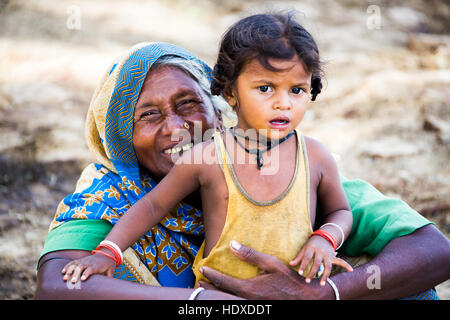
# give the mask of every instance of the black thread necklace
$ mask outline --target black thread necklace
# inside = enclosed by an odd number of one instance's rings
[[[238,139],[236,135],[238,135],[234,132],[234,128],[231,128],[231,132],[236,143],[247,152],[247,153],[256,155],[257,167],[258,170],[260,170],[264,163],[263,162],[263,153],[264,153],[268,151],[274,147],[280,144],[286,140],[296,132],[294,131],[291,132],[283,138],[279,140],[273,141],[267,141],[267,144],[266,149],[262,150],[258,148],[254,149],[249,149],[244,146]],[[244,137],[246,141],[250,140],[260,142],[257,140],[251,139],[247,137]]]

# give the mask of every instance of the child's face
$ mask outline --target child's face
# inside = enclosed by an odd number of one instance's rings
[[[235,107],[238,118],[238,127],[244,130],[255,129],[263,135],[267,134],[267,138],[281,139],[295,129],[302,119],[309,103],[309,95],[311,79],[311,74],[305,70],[301,61],[297,55],[290,60],[269,59],[270,64],[281,71],[275,72],[267,69],[255,58],[244,66],[235,83],[233,93],[227,100],[230,105]]]

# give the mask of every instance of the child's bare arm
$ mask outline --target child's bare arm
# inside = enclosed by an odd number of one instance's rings
[[[321,178],[317,190],[317,201],[321,208],[319,217],[316,217],[316,221],[320,221],[324,224],[329,223],[337,224],[341,227],[342,231],[332,225],[323,226],[323,229],[333,235],[338,244],[342,244],[350,233],[352,228],[353,218],[350,207],[340,180],[337,166],[333,156],[331,154],[320,142],[314,141],[314,153],[321,166]]]
[[[161,221],[168,212],[180,201],[199,187],[199,182],[198,175],[201,165],[189,164],[191,156],[186,153],[179,160],[166,177],[153,189],[130,208],[119,220],[112,229],[105,239],[113,242],[123,251],[131,245],[140,237]],[[72,276],[72,282],[77,282],[79,278],[86,280],[91,274],[104,274],[112,277],[115,267],[114,259],[108,258],[107,254],[112,254],[107,249],[101,248],[99,253],[77,260],[72,261],[63,268],[64,280],[68,280]]]
[[[352,214],[340,180],[337,167],[334,158],[326,148],[319,142],[308,138],[307,142],[309,159],[320,169],[318,173],[320,177],[317,189],[317,200],[321,208],[321,217],[316,217],[316,220],[323,221],[322,227],[320,229],[330,234],[335,241],[338,247],[342,244],[351,231],[352,225]],[[291,265],[296,265],[300,263],[300,272],[302,274],[312,259],[314,261],[309,273],[306,276],[307,283],[317,272],[322,263],[324,267],[320,285],[324,285],[326,280],[330,274],[332,265],[339,265],[352,272],[351,266],[343,260],[335,257],[335,249],[330,241],[319,235],[313,235],[307,242],[295,259],[291,263]]]
[[[137,239],[148,231],[162,220],[173,207],[188,195],[199,188],[198,172],[200,165],[191,164],[187,161],[181,160],[186,156],[183,155],[165,178],[158,183],[152,190],[132,206],[119,220],[105,239],[113,242],[117,244],[121,250],[124,250],[134,243]]]

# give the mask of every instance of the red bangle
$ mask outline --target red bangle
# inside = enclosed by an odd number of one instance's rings
[[[317,235],[322,237],[329,241],[333,247],[334,251],[336,251],[337,247],[337,242],[331,234],[323,230],[320,229],[313,232],[310,237],[314,235]]]
[[[100,250],[99,250],[96,249],[91,251],[91,254],[99,253],[104,255],[108,257],[116,262],[116,267],[118,266],[117,262],[118,262],[115,257],[107,253]]]
[[[119,252],[112,246],[108,244],[104,243],[100,243],[96,249],[97,250],[102,247],[107,249],[111,251],[112,252],[114,256],[114,260],[116,261],[117,266],[119,266],[122,262],[121,256]]]

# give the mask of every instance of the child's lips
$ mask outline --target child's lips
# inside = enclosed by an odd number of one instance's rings
[[[269,121],[269,125],[274,129],[278,129],[278,130],[287,128],[289,126],[290,122],[289,118],[285,117],[278,117],[280,118],[276,118]]]

